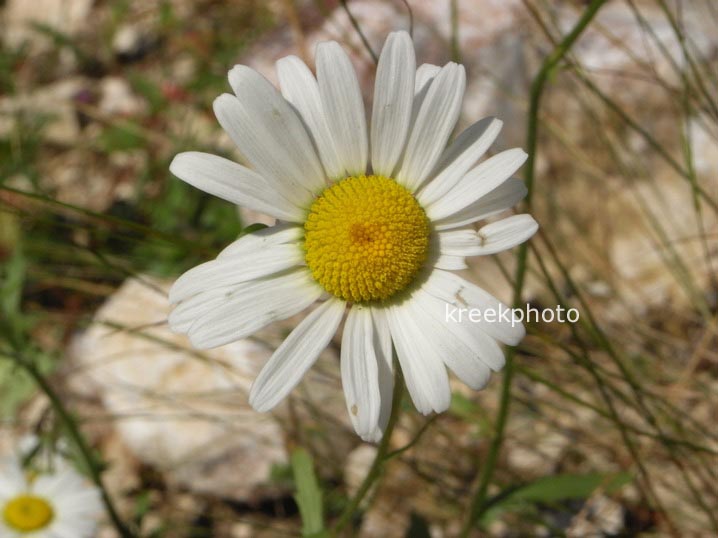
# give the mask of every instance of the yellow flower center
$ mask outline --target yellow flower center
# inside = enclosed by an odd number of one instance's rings
[[[381,176],[352,176],[344,179],[326,189],[313,203],[305,224],[305,258],[314,278],[330,293],[343,300],[354,302],[362,302],[386,300],[410,284],[426,259],[429,241],[429,222],[423,209],[408,190],[391,179]]]
[[[51,506],[45,499],[32,495],[21,495],[10,500],[6,505],[3,511],[3,516],[6,523],[11,529],[22,532],[32,532],[43,528],[50,524],[54,516],[54,512]]]

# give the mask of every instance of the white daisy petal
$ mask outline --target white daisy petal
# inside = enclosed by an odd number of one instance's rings
[[[457,213],[495,189],[514,174],[526,159],[527,155],[522,149],[514,148],[500,153],[483,162],[464,175],[454,187],[441,198],[427,208],[427,215],[433,222],[450,216]]]
[[[79,483],[80,487],[84,481],[73,471],[69,471],[67,468],[54,474],[40,474],[32,483],[32,492],[38,495],[49,499],[54,497],[66,490],[76,489]]]
[[[503,122],[494,118],[485,118],[471,126],[462,132],[443,154],[439,163],[431,175],[433,179],[420,191],[417,197],[423,206],[427,207],[439,199],[458,183],[461,179],[489,148],[500,132]]]
[[[27,488],[27,482],[23,470],[16,460],[11,458],[3,458],[0,462],[0,501],[5,500],[10,497]]]
[[[275,141],[275,134],[269,129],[264,119],[255,117],[256,113],[249,112],[247,104],[239,101],[234,95],[223,94],[216,98],[213,104],[215,115],[223,128],[239,148],[243,156],[274,190],[282,194],[284,198],[291,200],[301,207],[307,207],[312,201],[312,191],[304,185],[304,175],[297,169],[291,157]],[[305,134],[308,146],[312,146],[307,134]],[[273,156],[268,153],[273,150],[277,153]],[[251,120],[246,119],[251,115]]]
[[[415,124],[425,98],[431,85],[437,74],[441,71],[441,67],[430,64],[423,64],[417,68],[415,80],[414,95],[409,133],[411,133]],[[399,162],[403,161],[404,153]]]
[[[376,77],[371,126],[371,160],[373,172],[387,177],[391,175],[403,151],[411,119],[414,90],[416,65],[413,44],[407,32],[395,32],[390,34],[386,41],[379,60]]]
[[[314,280],[307,268],[299,268],[281,275],[239,284],[233,292],[228,293],[225,302],[198,319],[189,329],[189,336],[194,348],[207,349],[223,345],[246,337],[272,322],[285,319],[305,309],[322,295],[323,290]]]
[[[434,223],[435,230],[440,231],[460,227],[484,219],[513,207],[527,195],[527,188],[522,180],[515,178],[511,178],[490,192],[462,210]]]
[[[69,521],[56,521],[48,531],[48,538],[78,538],[78,536],[84,536],[84,533],[78,532],[77,523],[74,524]]]
[[[538,228],[538,224],[529,213],[511,216],[506,218],[486,225],[478,230],[468,229],[451,230],[438,233],[439,242],[441,254],[456,256],[471,256],[495,254],[512,248],[524,242],[534,235]]]
[[[370,309],[356,305],[351,308],[345,324],[341,348],[341,367],[342,385],[344,390],[348,412],[355,430],[360,437],[365,440],[372,440],[378,423],[381,401],[377,358],[375,353],[372,318]]]
[[[456,271],[461,270],[469,268],[468,267],[465,262],[465,258],[460,256],[445,255],[441,254],[438,258],[433,265],[436,268],[440,269]]]
[[[488,321],[484,315],[475,321],[476,325],[490,336],[508,345],[517,345],[525,335],[525,330],[523,325],[513,314],[509,307],[479,287],[452,273],[441,270],[434,270],[422,287],[425,291],[458,309],[463,309],[466,316],[471,309],[476,309],[483,314],[491,311],[496,313],[496,318]],[[452,310],[448,315],[454,315]]]
[[[278,181],[294,183],[316,193],[326,186],[322,165],[312,145],[310,136],[296,111],[267,79],[247,66],[237,65],[228,74],[229,82],[240,104],[243,135],[241,138],[243,145],[238,144],[239,148],[262,175],[277,178]]]
[[[303,236],[303,227],[290,224],[284,223],[251,232],[243,235],[220,252],[216,259],[223,259],[250,254],[253,250],[265,248],[270,246],[295,242],[299,241]]]
[[[285,221],[302,222],[304,215],[304,211],[272,189],[260,175],[243,166],[218,156],[197,152],[187,152],[176,155],[170,166],[170,170],[173,174],[189,184],[206,192],[230,202]]]
[[[407,388],[417,410],[423,414],[446,411],[450,404],[451,396],[446,369],[441,357],[436,355],[430,341],[434,328],[430,325],[419,325],[416,321],[415,304],[410,300],[406,300],[402,304],[390,306],[385,309],[392,337],[405,380]]]
[[[215,310],[225,304],[229,296],[239,287],[235,285],[205,290],[203,292],[179,302],[170,313],[168,317],[168,323],[170,330],[176,333],[183,334],[188,333],[191,327],[197,320]]]
[[[401,168],[395,179],[412,192],[421,185],[438,161],[459,116],[466,82],[465,69],[460,65],[449,63],[436,76],[429,87],[410,133]]]
[[[241,153],[251,164],[271,185],[280,189],[285,198],[303,203],[307,193],[322,187],[324,180],[323,170],[304,125],[294,109],[266,79],[246,66],[236,66],[229,72],[229,79],[237,97],[227,94],[220,95],[214,102],[214,111],[221,125],[239,147]]]
[[[346,303],[336,298],[331,298],[321,305],[304,319],[292,332],[275,352],[263,368],[251,387],[249,402],[256,411],[268,411],[278,404],[299,382],[304,374],[313,364],[321,352],[325,349],[335,332],[342,318]]]
[[[464,344],[463,354],[466,355],[466,349],[470,350],[471,359],[465,359],[469,364],[478,360],[489,369],[496,371],[502,369],[505,363],[505,358],[501,348],[494,338],[485,333],[483,329],[473,320],[468,316],[454,318],[449,315],[452,308],[447,302],[433,295],[425,289],[417,289],[412,297],[434,321],[440,331],[444,330],[451,334],[453,339]],[[446,364],[453,371],[468,385],[476,390],[488,377],[488,373],[474,372],[477,377],[471,378],[472,373],[468,371],[464,374],[459,374],[455,368],[465,369],[466,365],[462,366],[453,365],[449,361],[461,359],[461,349],[449,354],[451,357],[444,357]]]
[[[347,55],[337,42],[324,42],[317,45],[316,60],[317,78],[323,107],[339,158],[347,175],[357,176],[365,173],[368,161],[368,139],[363,100],[355,71]]]
[[[171,303],[176,303],[192,296],[208,288],[214,288],[226,286],[268,276],[304,263],[304,254],[299,246],[295,244],[281,244],[262,249],[258,249],[245,255],[226,259],[209,261],[193,268],[179,277],[170,290],[169,299]]]
[[[371,308],[372,322],[373,346],[377,361],[378,376],[380,397],[380,408],[377,426],[369,440],[377,442],[381,439],[386,428],[391,414],[394,382],[394,370],[391,334],[385,312],[382,308]]]
[[[444,320],[444,310],[440,307],[443,303],[419,288],[412,296],[411,301],[415,304],[414,313],[417,323],[428,326],[432,326],[432,335],[430,342],[437,356],[441,358],[449,369],[463,382],[475,391],[484,387],[490,378],[490,369],[480,356],[486,352],[490,354],[493,350],[485,350],[477,345],[477,341],[470,332],[470,327],[460,324],[451,325]],[[493,342],[500,354],[501,351],[492,339],[483,335],[488,341]],[[484,334],[477,330],[477,334]]]
[[[415,95],[417,96],[421,93],[427,91],[429,85],[441,70],[441,67],[431,64],[423,64],[417,68],[415,80]]]
[[[303,236],[303,229],[294,225],[281,224],[258,230],[244,235],[223,250],[212,264],[222,263],[227,261],[254,257],[256,252],[272,249],[279,246],[286,247],[288,243],[295,243]],[[192,297],[184,297],[171,312],[168,319],[170,330],[179,333],[187,333],[194,322],[198,319],[226,302],[228,296],[237,288],[236,284],[210,287],[205,286],[202,292]],[[174,285],[170,292],[172,302],[177,301]],[[288,245],[294,247],[299,249],[298,245]],[[280,265],[281,261],[275,260]]]
[[[338,179],[344,174],[344,168],[336,150],[335,143],[331,135],[322,103],[318,84],[313,74],[303,61],[295,56],[289,56],[279,60],[276,66],[282,94],[298,111],[309,130],[315,143],[327,176],[332,179]]]
[[[76,516],[101,513],[103,507],[100,494],[95,488],[83,487],[84,481],[80,481],[73,490],[66,488],[55,500],[55,504],[62,513],[64,519]]]

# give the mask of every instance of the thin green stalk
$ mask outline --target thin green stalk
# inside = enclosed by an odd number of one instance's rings
[[[715,102],[701,75],[700,70],[693,57],[688,51],[685,32],[664,0],[658,0],[658,3],[669,22],[678,40],[682,50],[683,56],[687,63],[691,74],[692,74],[698,90],[704,96],[706,104],[712,113],[714,118],[718,119],[718,107]]]
[[[607,0],[593,0],[572,29],[544,60],[531,85],[527,133],[527,148],[528,156],[525,172],[525,180],[527,189],[526,208],[530,210],[534,184],[536,151],[538,138],[539,108],[544,89],[549,77]],[[489,486],[492,480],[504,438],[511,398],[511,386],[513,377],[515,348],[510,348],[507,352],[505,369],[501,391],[495,433],[480,477],[478,486],[469,507],[469,513],[459,536],[467,537],[476,523],[486,510],[486,500]],[[513,292],[513,305],[519,308],[527,269],[528,245],[524,242],[518,253],[516,276]]]
[[[364,46],[375,64],[378,64],[378,57],[376,53],[371,46],[367,38],[361,28],[358,22],[349,9],[347,2],[347,0],[340,0],[340,4],[346,13],[349,19],[351,24],[359,36]]]
[[[461,63],[461,53],[459,39],[459,19],[458,0],[450,0],[450,12],[451,34],[451,58],[453,62]]]
[[[393,451],[386,456],[386,460],[388,460],[398,456],[414,447],[421,439],[424,434],[433,423],[438,419],[439,415],[435,415],[428,419],[427,419],[423,425],[415,435],[412,440],[402,447]]]
[[[90,447],[80,431],[76,421],[67,410],[57,394],[34,364],[17,355],[13,354],[16,363],[24,369],[33,379],[48,398],[55,412],[67,430],[69,436],[78,449],[90,473],[90,477],[100,492],[103,503],[112,523],[119,535],[123,538],[135,538],[135,534],[129,530],[120,517],[102,479],[102,470],[94,456]]]
[[[143,225],[130,220],[124,219],[107,214],[93,211],[83,207],[59,201],[39,193],[25,191],[4,185],[0,185],[0,191],[4,191],[27,198],[37,200],[45,203],[61,210],[68,210],[77,213],[86,217],[106,224],[110,226],[115,226],[144,234],[164,241],[174,245],[181,245],[195,251],[204,253],[209,251],[198,246],[195,242],[181,238],[176,235],[162,232],[148,226]]]
[[[633,118],[603,92],[586,76],[581,71],[578,66],[574,66],[576,74],[589,91],[597,97],[629,127],[640,135],[663,160],[686,181],[691,182],[690,174],[683,167],[654,137]],[[695,185],[695,189],[714,212],[718,213],[718,202],[712,199],[711,195],[700,185]]]
[[[397,360],[394,359],[394,384],[392,398],[392,406],[389,420],[372,465],[359,488],[331,530],[331,536],[338,536],[344,527],[352,520],[362,501],[376,480],[381,476],[384,466],[390,455],[389,450],[391,437],[399,416],[404,387],[403,377]]]
[[[410,5],[408,0],[402,0],[402,1],[406,8],[409,19],[409,34],[413,39],[414,22],[414,18],[413,11]]]

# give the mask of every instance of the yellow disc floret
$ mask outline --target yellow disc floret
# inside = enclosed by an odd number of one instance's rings
[[[6,525],[14,530],[22,532],[30,532],[42,529],[50,524],[54,516],[54,512],[51,505],[43,498],[28,494],[24,495],[18,496],[8,501],[3,510],[3,515]]]
[[[429,222],[423,209],[408,190],[391,179],[381,176],[348,177],[329,187],[314,201],[304,226],[306,262],[314,278],[330,293],[344,300],[354,302],[382,301],[389,298],[410,284],[426,259],[429,240]]]

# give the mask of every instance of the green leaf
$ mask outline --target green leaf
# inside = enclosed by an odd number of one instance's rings
[[[480,413],[480,408],[476,403],[459,393],[454,392],[452,394],[449,412],[460,418],[472,421],[474,421]]]
[[[298,505],[302,522],[302,535],[306,538],[311,537],[318,538],[325,535],[324,530],[322,493],[318,483],[310,455],[302,447],[293,451],[291,457],[291,463],[296,489],[295,499]]]
[[[496,518],[501,512],[519,509],[528,505],[555,503],[572,499],[585,499],[591,496],[596,489],[600,488],[607,493],[611,494],[632,481],[632,476],[629,472],[613,474],[594,473],[580,474],[563,474],[543,477],[527,484],[509,487],[488,501],[489,508],[482,517],[482,525],[486,525]]]
[[[110,126],[103,131],[99,137],[98,144],[103,150],[108,152],[119,151],[125,151],[146,147],[146,140],[137,130],[130,127],[116,126]]]
[[[162,110],[162,109],[166,104],[166,100],[159,85],[149,78],[138,73],[130,73],[129,78],[134,90],[145,98],[149,104],[152,113],[155,114]]]
[[[608,493],[613,492],[631,481],[632,476],[628,473],[621,473],[613,475],[598,473],[589,473],[587,474],[562,474],[553,476],[543,477],[515,491],[512,496],[513,499],[535,502],[553,502],[571,499],[583,499],[589,497],[599,486]]]
[[[18,247],[14,251],[2,272],[0,283],[0,310],[4,317],[10,318],[20,314],[20,307],[23,287],[25,278],[26,260],[24,255],[22,249]]]
[[[35,382],[27,373],[17,366],[13,360],[4,357],[0,359],[0,420],[5,420],[16,417],[17,409],[37,392],[37,386]],[[32,355],[31,359],[43,374],[49,374],[54,368],[56,363],[51,356],[36,350],[28,350],[27,353]]]
[[[27,261],[21,246],[16,244],[13,253],[5,265],[0,265],[0,342],[4,339],[11,343],[14,347],[20,347],[25,339],[25,334],[30,325],[30,320],[26,318],[21,309],[22,296],[26,273]]]
[[[250,234],[268,227],[266,224],[262,223],[254,223],[244,227],[241,232],[240,237],[246,235]]]

